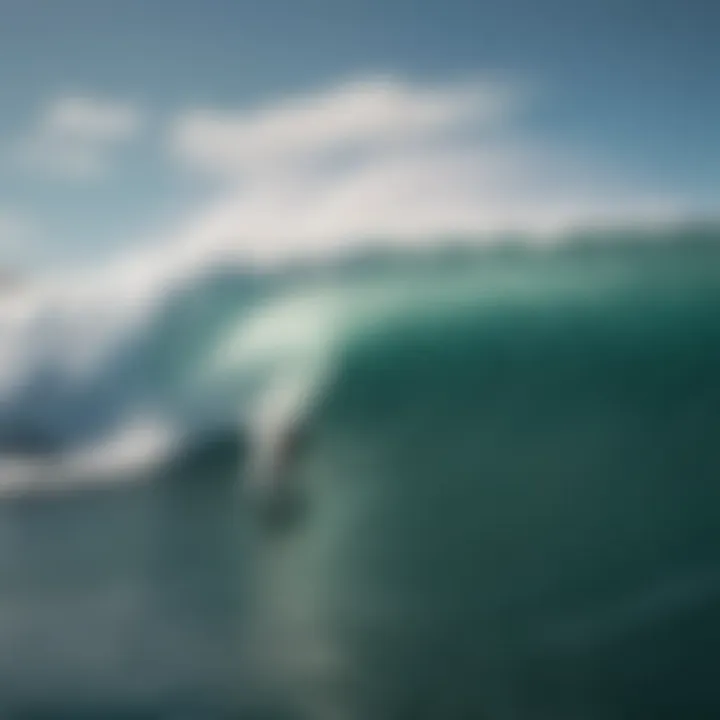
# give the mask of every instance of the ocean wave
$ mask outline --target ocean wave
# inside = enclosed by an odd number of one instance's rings
[[[30,286],[3,300],[0,310],[0,459],[5,487],[30,489],[78,484],[79,479],[137,477],[176,456],[197,441],[232,430],[253,437],[262,464],[270,463],[281,429],[312,406],[330,382],[338,358],[351,338],[379,332],[384,319],[398,312],[421,322],[449,305],[455,313],[482,303],[493,308],[494,297],[548,295],[569,290],[579,296],[600,292],[606,299],[617,288],[643,291],[654,284],[664,291],[679,283],[700,289],[716,282],[718,232],[706,229],[582,235],[540,250],[519,238],[480,247],[468,241],[405,250],[373,249],[325,262],[258,269],[208,262],[188,272],[143,277],[140,284],[100,281],[101,276]],[[127,281],[128,267],[119,274]]]

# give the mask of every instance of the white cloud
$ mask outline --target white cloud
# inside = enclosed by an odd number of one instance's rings
[[[57,100],[47,108],[47,113],[43,119],[44,131],[57,136],[75,136],[103,141],[123,140],[133,136],[140,127],[140,115],[138,109],[128,104],[110,101],[103,101],[79,97],[66,97]]]
[[[346,83],[332,89],[284,101],[260,109],[233,113],[194,109],[179,115],[169,132],[169,152],[187,169],[222,180],[222,195],[194,209],[170,234],[175,255],[191,264],[202,254],[220,252],[261,260],[332,250],[379,236],[393,242],[413,242],[455,234],[491,233],[506,230],[553,232],[575,225],[661,220],[682,212],[682,202],[632,184],[624,167],[614,170],[589,164],[564,149],[541,143],[519,129],[527,109],[521,101],[527,96],[512,84],[483,80],[471,83],[425,86],[390,79]]]
[[[298,97],[256,111],[231,113],[204,109],[190,111],[177,119],[171,132],[171,148],[177,157],[189,166],[208,173],[233,174],[265,170],[303,161],[318,161],[330,154],[345,151],[362,151],[374,146],[384,146],[426,139],[470,121],[486,126],[502,119],[513,105],[516,93],[506,86],[489,82],[432,87],[412,87],[391,78],[351,82],[310,96]]]
[[[143,124],[140,110],[131,104],[117,101],[78,96],[57,98],[46,105],[31,132],[16,145],[16,157],[26,168],[56,177],[70,179],[85,179],[99,175],[106,171],[116,148],[136,136]]]

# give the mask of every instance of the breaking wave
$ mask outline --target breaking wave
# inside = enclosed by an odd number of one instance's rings
[[[491,298],[493,293],[525,292],[544,282],[556,290],[579,282],[606,288],[625,272],[666,283],[692,282],[693,274],[712,272],[718,255],[715,230],[667,230],[657,233],[584,234],[543,248],[521,240],[506,240],[489,246],[463,242],[396,251],[369,250],[322,264],[300,264],[263,270],[209,261],[182,275],[135,278],[124,267],[126,284],[111,281],[121,274],[89,275],[62,282],[30,284],[6,296],[0,304],[0,439],[3,490],[17,492],[147,476],[150,469],[226,431],[269,437],[282,422],[308,408],[332,379],[334,359],[351,336],[373,330],[383,317],[403,308],[421,319],[449,301],[459,307]],[[577,261],[592,270],[573,274]]]

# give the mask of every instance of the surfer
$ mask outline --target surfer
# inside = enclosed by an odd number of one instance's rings
[[[294,476],[301,451],[305,444],[305,433],[300,423],[292,423],[258,444],[256,458],[250,470],[250,486],[253,503],[263,524],[270,529],[279,530],[289,528],[302,512],[304,504],[301,490]]]

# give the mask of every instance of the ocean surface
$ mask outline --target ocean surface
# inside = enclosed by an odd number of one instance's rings
[[[83,294],[82,283],[30,288],[0,302],[0,718],[69,718],[387,720],[487,718],[491,720],[654,720],[720,718],[720,232],[707,229],[582,234],[539,246],[517,238],[479,247],[471,242],[414,249],[381,250],[260,270],[222,262],[122,293],[110,285]]]

